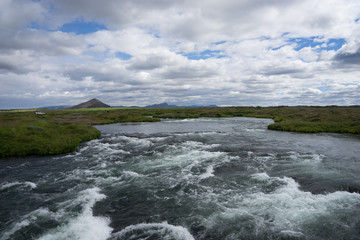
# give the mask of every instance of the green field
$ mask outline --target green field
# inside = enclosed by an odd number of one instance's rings
[[[79,109],[49,110],[40,110],[46,113],[45,115],[36,115],[34,110],[24,110],[0,111],[0,157],[61,154],[76,150],[80,143],[98,137],[101,133],[92,125],[124,122],[143,122],[160,121],[160,118],[187,118],[210,117],[247,117],[272,118],[275,122],[267,127],[272,130],[288,131],[308,133],[325,132],[356,134],[360,134],[360,107],[218,107],[216,108],[161,108],[157,109],[149,108],[101,108]]]

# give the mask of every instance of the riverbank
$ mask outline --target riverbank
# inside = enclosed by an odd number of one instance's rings
[[[76,150],[80,143],[99,137],[101,133],[93,125],[127,122],[149,122],[160,121],[160,118],[188,118],[211,117],[245,117],[272,118],[275,122],[267,127],[272,130],[288,131],[308,133],[325,132],[339,133],[360,134],[360,107],[217,107],[215,108],[120,108],[71,109],[55,110],[42,110],[43,114],[35,114],[35,110],[27,111],[0,111],[0,157],[5,157],[35,155],[49,155],[65,153]]]

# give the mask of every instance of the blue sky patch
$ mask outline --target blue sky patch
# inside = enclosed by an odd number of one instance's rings
[[[206,51],[198,52],[193,52],[185,54],[181,53],[184,56],[191,60],[197,60],[206,59],[214,57],[217,58],[222,58],[227,56],[223,54],[222,51],[218,50],[204,50]]]
[[[105,30],[107,29],[105,25],[100,23],[94,22],[85,22],[81,19],[76,19],[75,21],[68,23],[65,24],[60,27],[59,30],[63,32],[72,32],[76,34],[87,34],[99,31],[100,30]]]
[[[316,48],[318,52],[319,51],[326,50],[326,51],[333,50],[337,50],[341,48],[346,42],[344,38],[331,38],[325,41],[318,37],[312,37],[308,38],[291,38],[287,39],[287,43],[289,44],[293,44],[297,45],[293,48],[297,51],[298,51],[306,47]],[[278,49],[282,47],[280,47],[272,50],[276,50]]]
[[[341,85],[346,86],[355,86],[359,84],[357,83],[340,83]]]
[[[323,92],[326,92],[334,90],[333,89],[329,87],[323,86],[319,87],[317,87],[317,89]]]
[[[124,60],[128,60],[132,58],[133,56],[124,52],[116,52],[115,55],[117,58]]]

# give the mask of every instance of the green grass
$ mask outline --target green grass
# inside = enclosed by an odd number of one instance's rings
[[[100,136],[100,132],[89,125],[83,124],[60,122],[52,121],[43,116],[37,116],[33,113],[21,113],[17,112],[17,113],[0,114],[1,118],[0,127],[0,157],[2,157],[36,155],[50,155],[70,152],[75,150],[81,142],[93,139]]]
[[[223,107],[221,108],[161,108],[157,109],[147,108],[101,108],[79,109],[49,110],[40,110],[46,113],[45,115],[34,115],[35,110],[27,111],[20,110],[8,111],[0,111],[0,157],[59,154],[74,151],[80,143],[98,137],[101,133],[91,125],[124,122],[146,122],[160,121],[160,118],[187,118],[210,117],[245,117],[272,118],[275,122],[267,127],[272,130],[288,131],[309,133],[324,132],[360,134],[360,107],[237,107]]]

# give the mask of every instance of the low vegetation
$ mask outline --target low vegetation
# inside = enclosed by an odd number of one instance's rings
[[[98,137],[101,133],[92,125],[124,122],[143,122],[160,121],[160,118],[187,118],[210,117],[251,117],[272,118],[275,122],[269,125],[268,129],[275,130],[311,133],[324,132],[360,134],[360,107],[221,107],[217,108],[113,108],[70,109],[58,110],[43,110],[45,115],[36,115],[35,110],[29,111],[0,111],[0,157],[59,154],[74,151],[80,143]]]

